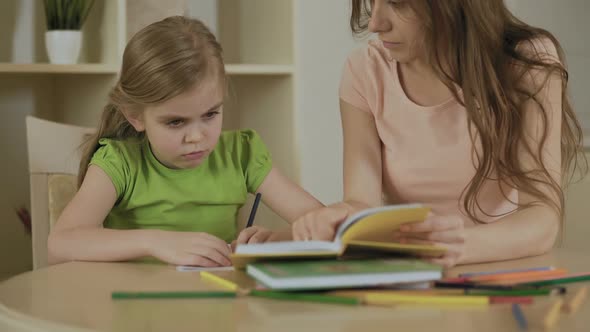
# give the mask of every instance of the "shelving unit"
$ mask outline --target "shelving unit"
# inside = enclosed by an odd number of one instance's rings
[[[82,47],[78,64],[72,65],[56,65],[48,63],[44,42],[45,22],[43,2],[39,0],[4,0],[0,6],[0,43],[0,139],[5,143],[0,148],[3,161],[0,165],[0,216],[2,223],[0,238],[3,265],[0,269],[0,277],[31,269],[31,239],[24,231],[13,209],[23,206],[29,206],[29,182],[27,162],[25,116],[32,115],[56,121],[75,124],[94,125],[106,100],[108,91],[115,81],[120,67],[120,60],[126,41],[126,4],[124,0],[97,0],[84,27]]]
[[[0,147],[5,162],[0,163],[0,176],[3,184],[0,188],[0,215],[3,225],[0,235],[0,243],[6,244],[1,252],[17,252],[20,259],[12,259],[0,269],[0,276],[30,269],[30,242],[19,223],[13,208],[29,204],[29,193],[24,119],[27,114],[55,121],[84,126],[96,126],[109,90],[116,81],[122,55],[127,38],[127,0],[97,0],[83,29],[83,41],[79,63],[74,65],[56,65],[48,63],[44,42],[45,24],[42,0],[5,0],[0,7],[0,38],[2,45],[0,52],[0,110],[2,141],[11,143]],[[295,147],[294,92],[294,0],[217,0],[216,32],[223,47],[230,84],[229,99],[226,103],[224,129],[252,128],[258,131],[270,149],[275,165],[294,181],[299,182],[299,169]],[[262,206],[257,216],[257,223],[273,228],[285,226],[277,216]]]

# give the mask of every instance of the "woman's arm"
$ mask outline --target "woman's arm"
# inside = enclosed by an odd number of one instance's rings
[[[382,145],[377,130],[373,115],[357,108],[341,99],[340,108],[343,132],[344,162],[343,176],[344,192],[344,203],[348,205],[353,212],[367,208],[382,205]]]
[[[553,205],[547,202],[540,202],[535,198],[519,190],[518,200],[520,204],[534,203],[532,207],[519,211],[502,218],[496,222],[466,229],[465,253],[459,262],[464,263],[509,259],[542,254],[551,249],[559,231],[560,217]],[[561,185],[561,139],[562,105],[562,79],[555,73],[545,82],[546,73],[537,71],[532,71],[529,82],[534,86],[543,86],[537,95],[544,110],[534,100],[529,100],[524,104],[525,124],[525,140],[535,154],[538,150],[545,125],[548,130],[545,146],[540,157],[552,178],[556,183]],[[536,182],[535,187],[546,195],[555,205],[560,206],[559,199],[549,185],[545,183],[548,179],[538,178],[543,182]],[[538,167],[532,159],[539,156],[532,156],[522,148],[519,154],[521,163],[525,170],[538,171]],[[543,111],[547,116],[547,123],[543,124],[542,117]]]

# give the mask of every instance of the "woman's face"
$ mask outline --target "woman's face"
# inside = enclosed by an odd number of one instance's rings
[[[371,15],[368,28],[370,32],[377,34],[383,45],[389,52],[393,59],[401,63],[408,63],[425,56],[423,44],[424,38],[424,31],[422,23],[406,0],[374,0],[371,9]]]

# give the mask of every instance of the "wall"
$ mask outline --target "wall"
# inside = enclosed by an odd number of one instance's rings
[[[348,22],[349,16],[349,1],[339,0],[305,1],[295,1],[296,23],[296,111],[296,124],[300,153],[301,185],[324,203],[331,203],[342,199],[342,137],[339,110],[338,90],[341,72],[348,53],[361,44],[352,38]]]
[[[0,154],[2,162],[0,164],[0,280],[14,274],[26,271],[32,268],[30,236],[26,232],[16,215],[15,209],[24,206],[29,207],[29,197],[25,121],[25,116],[33,113],[33,109],[40,108],[42,113],[49,114],[54,111],[41,104],[38,99],[51,100],[52,91],[45,88],[51,85],[52,77],[40,78],[29,75],[0,74],[0,143]],[[34,36],[45,29],[38,17],[43,14],[39,6],[40,2],[35,0],[6,0],[0,2],[0,10],[3,18],[0,22],[0,62],[13,62],[26,63],[46,59],[44,47]]]

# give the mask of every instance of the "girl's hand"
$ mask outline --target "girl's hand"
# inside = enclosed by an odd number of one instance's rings
[[[349,211],[345,206],[339,205],[332,206],[324,207],[311,211],[298,219],[292,224],[293,237],[295,241],[305,241],[312,240],[331,241],[334,239],[338,225],[344,221],[348,215]]]
[[[188,265],[208,267],[225,266],[230,266],[231,264],[229,257],[231,250],[226,242],[208,233],[196,232],[184,232],[158,231],[150,244],[151,255],[165,262],[176,265]]]
[[[466,235],[463,221],[460,217],[454,216],[436,216],[430,213],[425,221],[417,223],[407,224],[400,227],[399,231],[394,233],[394,239],[401,243],[410,244],[421,244],[434,245],[448,249],[444,256],[438,258],[430,259],[433,263],[442,265],[445,267],[451,267],[457,264],[463,255],[465,248]]]
[[[246,244],[263,243],[269,241],[274,234],[274,232],[270,230],[263,227],[257,226],[251,226],[241,231],[236,241],[234,241],[238,244]]]

